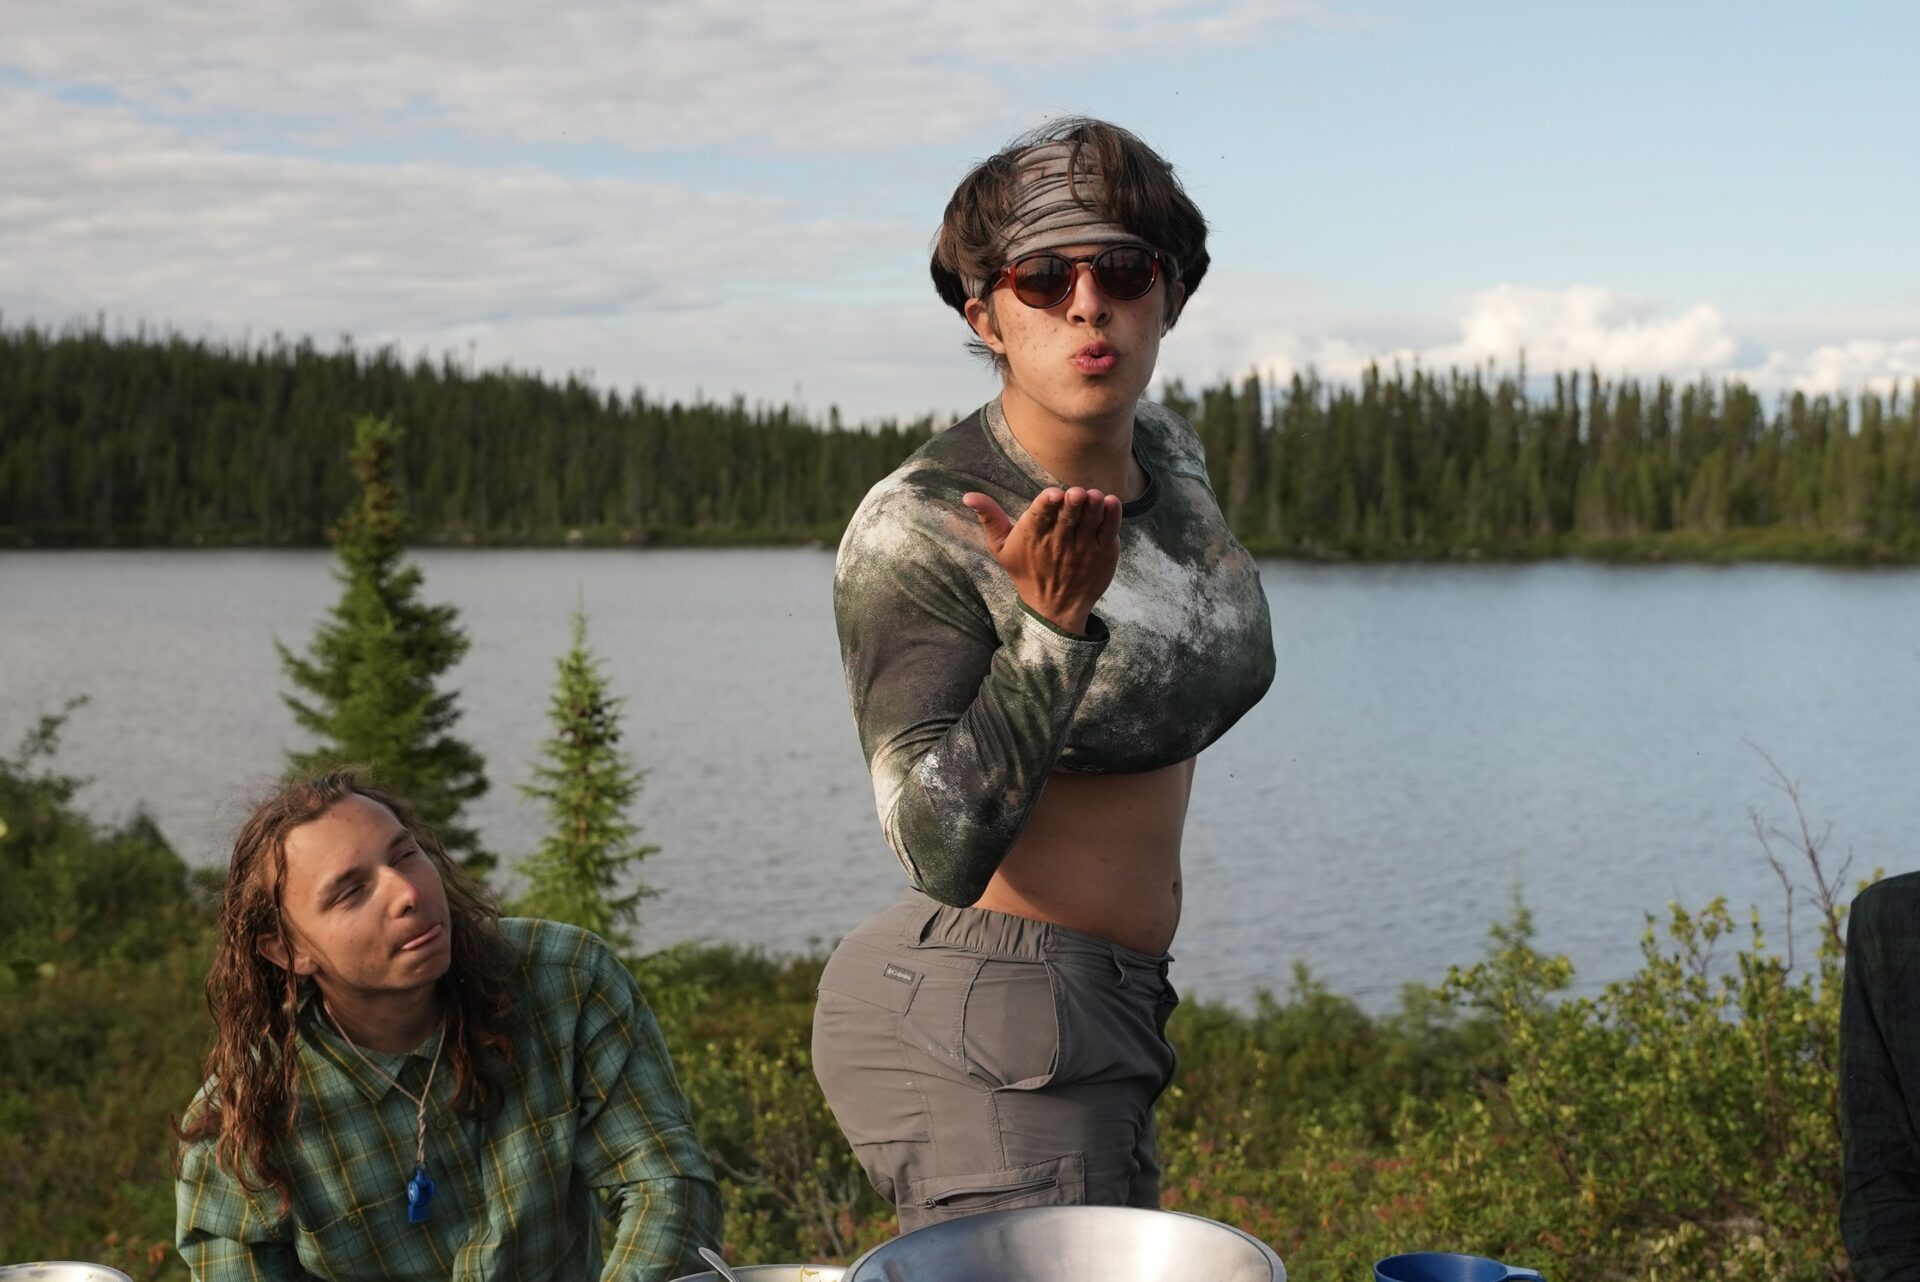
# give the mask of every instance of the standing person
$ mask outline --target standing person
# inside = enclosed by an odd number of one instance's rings
[[[1177,998],[1166,977],[1182,897],[1181,838],[1197,756],[1261,698],[1274,675],[1270,622],[1255,563],[1225,527],[1192,426],[1143,397],[1162,339],[1206,273],[1205,222],[1164,159],[1123,128],[1075,117],[1022,138],[968,173],[948,205],[931,261],[936,290],[966,321],[1003,380],[999,397],[928,443],[869,493],[850,522],[836,561],[835,606],[848,689],[885,834],[912,884],[895,905],[846,936],[821,977],[813,1040],[815,1069],[832,1109],[876,1188],[897,1205],[903,1230],[983,1209],[1072,1202],[1157,1206],[1159,1174],[1151,1109],[1175,1067],[1163,1030]]]
[[[1915,1282],[1920,1279],[1920,1114],[1920,873],[1906,873],[1875,883],[1857,894],[1848,911],[1840,1032],[1839,1081],[1843,1147],[1841,1229],[1857,1282]]]
[[[218,950],[206,984],[216,1037],[203,1087],[181,1121],[176,1243],[195,1279],[627,1279],[655,1282],[703,1269],[696,1248],[720,1243],[720,1199],[655,1022],[630,974],[595,935],[560,923],[500,918],[398,800],[340,773],[288,787],[259,807],[239,832],[223,893]],[[617,1229],[603,1269],[600,1194]]]

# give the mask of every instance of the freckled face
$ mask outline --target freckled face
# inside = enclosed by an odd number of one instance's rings
[[[315,976],[324,991],[335,987],[370,994],[412,991],[432,984],[445,974],[451,962],[451,929],[444,889],[437,867],[412,835],[384,805],[356,793],[342,799],[318,819],[291,830],[286,840],[287,867],[281,907],[295,947],[291,962],[296,973]]]
[[[1074,287],[1065,300],[1051,308],[1032,308],[1018,300],[1005,284],[995,289],[992,320],[983,301],[969,302],[966,314],[976,333],[989,348],[1005,356],[1009,365],[1002,403],[1018,418],[1021,407],[1036,410],[1057,422],[1099,426],[1131,417],[1133,407],[1152,379],[1165,322],[1168,289],[1183,290],[1160,274],[1146,295],[1132,300],[1114,299],[1101,290],[1090,265],[1077,266]],[[1072,260],[1097,254],[1104,245],[1068,247],[1056,252]]]

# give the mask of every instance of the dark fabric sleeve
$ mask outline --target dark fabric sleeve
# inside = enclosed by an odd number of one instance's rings
[[[975,516],[907,484],[870,495],[848,528],[836,569],[835,612],[849,692],[885,836],[918,888],[937,900],[960,907],[975,903],[1019,835],[1060,752],[1069,723],[1092,677],[1106,638],[1105,624],[1094,618],[1085,637],[1068,633],[1020,605],[1009,581],[992,609],[966,567],[986,555]]]
[[[1920,1148],[1907,1089],[1913,1069],[1920,1066],[1920,997],[1914,990],[1916,948],[1920,934],[1914,927],[1917,884],[1905,877],[1868,888],[1857,897],[1850,912],[1842,999],[1840,1077],[1843,1148],[1842,1231],[1857,1282],[1920,1282]]]

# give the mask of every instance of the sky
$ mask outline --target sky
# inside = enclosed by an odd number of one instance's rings
[[[668,399],[741,397],[864,421],[962,413],[995,393],[993,373],[964,351],[965,325],[934,296],[925,261],[945,201],[966,170],[1017,134],[1062,113],[1093,114],[1128,126],[1171,160],[1211,224],[1212,270],[1161,351],[1160,376],[1194,382],[1311,370],[1348,381],[1371,361],[1440,368],[1487,363],[1647,377],[1739,377],[1770,391],[1852,392],[1920,379],[1920,4],[1735,1],[1225,0],[809,0],[524,2],[0,0],[0,324],[94,323],[237,342],[301,338],[543,372]]]

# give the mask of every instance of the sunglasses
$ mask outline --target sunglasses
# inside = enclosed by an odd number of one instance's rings
[[[1099,289],[1110,298],[1123,301],[1141,298],[1151,290],[1160,270],[1177,276],[1177,269],[1157,251],[1139,245],[1115,245],[1091,256],[1069,258],[1049,251],[1029,254],[1004,267],[988,286],[988,291],[1010,281],[1015,297],[1028,306],[1037,309],[1052,308],[1067,299],[1074,289],[1079,263],[1089,263]]]

